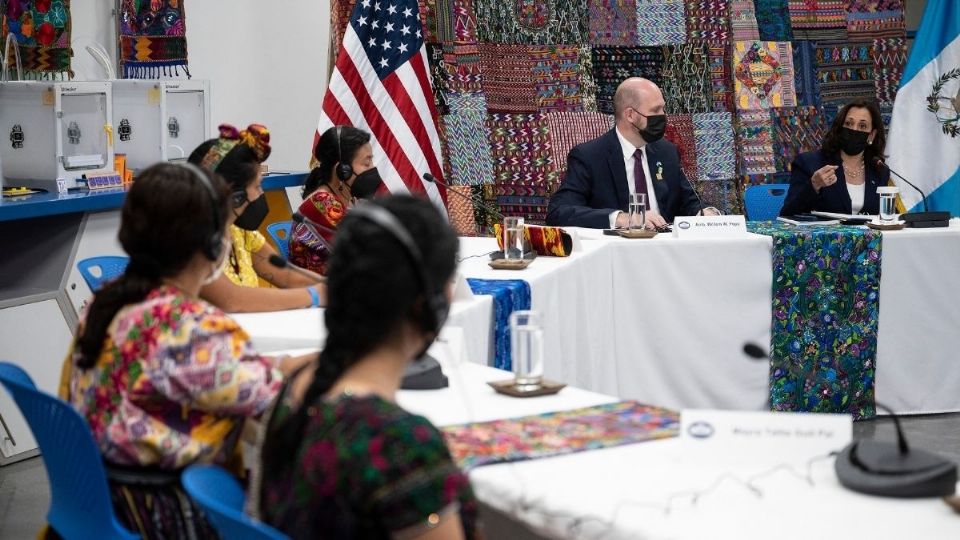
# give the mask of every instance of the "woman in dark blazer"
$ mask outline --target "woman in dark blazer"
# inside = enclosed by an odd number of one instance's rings
[[[815,211],[820,211],[847,214],[870,214],[875,215],[879,213],[879,197],[876,190],[878,186],[888,185],[889,171],[875,162],[884,158],[885,136],[880,111],[874,101],[856,100],[844,106],[839,112],[823,141],[821,149],[801,154],[793,161],[790,187],[780,215],[788,216]]]

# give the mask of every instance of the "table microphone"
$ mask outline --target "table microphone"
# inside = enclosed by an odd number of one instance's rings
[[[903,176],[889,167],[880,157],[873,158],[873,166],[880,168],[884,168],[907,184],[921,194],[922,202],[924,211],[907,213],[901,215],[901,219],[906,222],[907,226],[915,228],[924,228],[945,227],[949,227],[950,212],[928,211],[926,194],[918,187]]]
[[[928,451],[910,447],[903,432],[899,417],[892,409],[875,401],[875,406],[887,412],[893,420],[897,436],[896,443],[868,440],[853,441],[839,453],[835,462],[835,469],[839,482],[849,490],[873,495],[902,498],[937,497],[949,496],[955,494],[958,477],[957,464]],[[746,342],[742,351],[752,359],[770,358],[766,351],[756,343]]]
[[[288,269],[319,284],[320,283],[326,283],[326,278],[292,264],[285,258],[278,254],[272,254],[268,259],[270,264],[278,268],[284,269]]]

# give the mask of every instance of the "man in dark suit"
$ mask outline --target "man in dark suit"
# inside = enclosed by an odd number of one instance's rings
[[[547,217],[547,224],[600,228],[623,228],[628,226],[629,216],[626,212],[631,193],[647,194],[646,228],[663,227],[677,216],[697,215],[702,210],[699,199],[682,171],[677,148],[671,143],[662,139],[666,128],[665,101],[659,88],[651,81],[641,78],[630,78],[620,84],[614,96],[615,127],[601,137],[576,146],[569,154],[566,178],[551,199]],[[706,208],[704,214],[719,214],[714,208]]]

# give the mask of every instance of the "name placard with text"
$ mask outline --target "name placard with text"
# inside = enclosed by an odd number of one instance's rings
[[[735,238],[747,236],[745,216],[741,215],[729,215],[727,216],[682,216],[675,218],[673,225],[673,236],[679,238]]]

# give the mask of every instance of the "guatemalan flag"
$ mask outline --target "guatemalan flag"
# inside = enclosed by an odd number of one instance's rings
[[[902,78],[895,102],[888,144],[890,155],[887,161],[890,167],[927,192],[929,211],[948,211],[954,216],[960,215],[960,0],[928,0],[925,11]],[[921,195],[904,183],[898,182],[902,201],[908,211],[923,211]]]
[[[350,125],[370,132],[375,164],[388,190],[392,193],[425,193],[446,214],[446,209],[438,186],[431,183],[425,186],[420,177],[428,171],[438,179],[443,179],[440,142],[437,125],[437,117],[427,59],[425,43],[417,0],[357,0],[348,23],[322,106],[322,111],[314,144],[322,133],[334,125]]]

